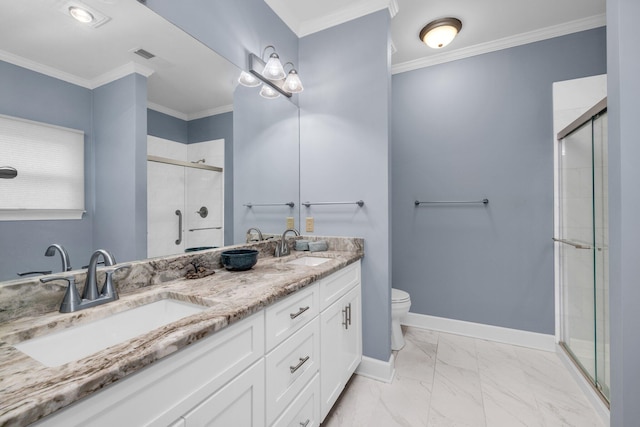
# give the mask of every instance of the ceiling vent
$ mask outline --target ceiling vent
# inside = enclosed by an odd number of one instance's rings
[[[155,55],[149,52],[144,49],[140,48],[140,49],[135,50],[132,52],[140,56],[145,59],[149,60],[155,57]]]

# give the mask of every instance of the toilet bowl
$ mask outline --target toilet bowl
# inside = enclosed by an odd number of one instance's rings
[[[411,304],[410,295],[406,292],[398,289],[392,288],[392,302],[391,307],[392,313],[392,350],[399,350],[403,348],[405,344],[400,324],[401,320],[409,311]]]

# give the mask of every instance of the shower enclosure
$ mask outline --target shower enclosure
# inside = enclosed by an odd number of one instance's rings
[[[166,256],[203,248],[220,247],[224,244],[223,214],[224,210],[224,171],[224,140],[216,140],[190,144],[185,144],[156,137],[149,136],[147,147],[148,158],[147,167],[147,257]]]
[[[557,141],[558,159],[558,192],[559,236],[554,237],[559,257],[560,303],[560,344],[594,386],[601,396],[608,402],[610,381],[609,323],[608,237],[607,118],[605,98],[559,133]]]

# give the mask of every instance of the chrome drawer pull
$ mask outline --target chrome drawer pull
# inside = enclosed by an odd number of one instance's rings
[[[309,424],[310,420],[311,419],[307,419],[305,422],[301,422],[299,423],[301,427],[305,427]]]
[[[348,313],[348,308],[346,305],[344,309],[342,309],[343,319],[342,325],[344,326],[347,331],[348,329],[348,324],[349,326],[348,320],[348,316],[347,311]]]
[[[299,363],[295,366],[290,366],[290,370],[291,374],[295,373],[308,359],[309,361],[309,356],[307,356],[303,358],[299,358]]]
[[[307,307],[300,307],[298,312],[296,313],[291,313],[290,316],[291,319],[295,319],[296,318],[308,310],[309,310],[310,306],[305,306]]]

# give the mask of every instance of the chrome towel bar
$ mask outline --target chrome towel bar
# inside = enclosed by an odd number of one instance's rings
[[[416,200],[414,203],[417,207],[418,206],[422,204],[482,204],[486,205],[490,202],[489,201],[486,197],[484,199],[476,201],[420,201]]]
[[[307,207],[307,208],[311,206],[312,205],[335,205],[352,204],[356,204],[360,207],[364,206],[364,204],[365,204],[363,200],[357,200],[359,201],[351,202],[305,202],[301,204]]]
[[[255,206],[282,206],[286,205],[292,208],[295,206],[295,202],[279,203],[273,203],[255,204],[250,202],[243,205],[249,208],[251,208]]]

